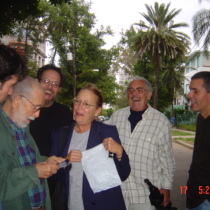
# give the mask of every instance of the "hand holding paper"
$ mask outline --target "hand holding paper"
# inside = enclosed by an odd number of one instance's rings
[[[110,138],[105,138],[103,141],[104,148],[108,151],[110,151],[112,153],[116,154],[118,160],[120,160],[122,156],[123,150],[122,146],[120,144],[113,140],[113,138],[109,137]]]

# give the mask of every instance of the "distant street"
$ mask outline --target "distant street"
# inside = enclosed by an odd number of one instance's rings
[[[177,143],[173,142],[173,146],[176,163],[176,168],[173,185],[173,189],[171,193],[172,206],[175,207],[177,207],[178,210],[185,210],[186,208],[185,201],[186,203],[186,184],[188,177],[188,171],[191,163],[192,155],[193,150],[186,147]]]

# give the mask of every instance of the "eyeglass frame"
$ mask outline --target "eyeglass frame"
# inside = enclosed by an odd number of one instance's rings
[[[148,90],[147,89],[140,87],[134,88],[128,87],[127,90],[128,95],[129,94],[133,94],[135,90],[137,93],[137,94],[141,95],[141,94],[145,93],[143,92]],[[140,91],[140,92],[139,93],[139,91]]]
[[[22,95],[19,95],[22,97],[26,99],[34,108],[34,113],[41,109],[43,107],[40,105],[36,105],[29,100],[26,96]]]
[[[60,83],[55,81],[51,81],[48,79],[40,79],[40,82],[44,82],[42,83],[46,85],[50,85],[50,84],[54,87],[59,88],[60,87]]]
[[[76,98],[74,98],[73,101],[74,104],[78,105],[82,104],[84,108],[88,109],[93,106],[98,106],[96,105],[88,104],[88,103],[83,101]]]

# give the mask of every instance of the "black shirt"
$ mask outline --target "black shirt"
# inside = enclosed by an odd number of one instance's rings
[[[210,116],[205,119],[199,114],[197,121],[196,132],[192,161],[189,172],[189,178],[187,183],[188,187],[187,196],[187,208],[194,208],[201,204],[204,200],[208,199],[210,202]]]
[[[131,125],[131,134],[134,129],[137,123],[141,120],[142,120],[142,116],[146,109],[142,111],[134,111],[130,109],[131,114],[129,115],[128,119]]]
[[[39,149],[41,155],[48,156],[49,156],[50,151],[51,147],[51,133],[54,129],[65,126],[70,125],[73,120],[72,113],[68,107],[57,102],[54,102],[52,106],[48,107],[42,107],[40,111],[40,116],[30,123],[30,131]]]

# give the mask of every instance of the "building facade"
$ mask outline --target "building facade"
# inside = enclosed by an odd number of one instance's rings
[[[210,71],[210,51],[207,57],[203,51],[196,51],[189,55],[188,60],[188,61],[185,66],[185,79],[183,85],[184,91],[184,95],[177,95],[176,100],[175,98],[174,103],[175,107],[180,108],[185,108],[186,104],[188,104],[187,97],[188,92],[189,94],[189,86],[191,79],[192,76],[196,73],[200,71]]]
[[[30,59],[36,62],[37,66],[40,67],[44,65],[45,64],[45,60],[47,56],[46,55],[46,42],[40,43],[37,47],[33,47],[33,44],[31,40],[28,40],[27,43],[27,45],[33,48],[33,53],[31,55]],[[1,43],[8,45],[21,51],[25,52],[25,42],[19,42],[17,36],[5,36],[1,39]]]

